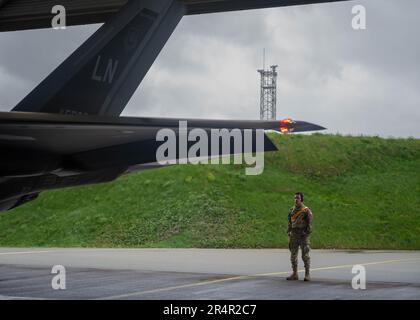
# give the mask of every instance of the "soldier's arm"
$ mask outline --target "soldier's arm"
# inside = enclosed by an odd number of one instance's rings
[[[309,235],[310,234],[311,234],[313,229],[312,226],[313,215],[310,209],[308,208],[307,207],[306,216],[306,224],[305,233]]]
[[[289,209],[288,216],[288,223],[287,234],[289,234],[290,233],[292,228],[290,227],[292,226],[291,221],[291,213],[292,209]]]

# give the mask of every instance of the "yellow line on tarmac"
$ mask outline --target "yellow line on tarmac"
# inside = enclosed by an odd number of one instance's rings
[[[199,282],[176,286],[160,288],[144,291],[130,293],[101,298],[98,298],[98,300],[118,299],[147,294],[152,293],[168,291],[185,288],[191,287],[195,287],[205,285],[219,283],[223,282],[236,280],[243,279],[247,278],[249,276],[243,275],[245,276],[238,276],[213,280]]]
[[[11,255],[28,254],[32,254],[45,253],[54,252],[54,250],[50,250],[46,251],[28,251],[12,252],[4,252],[0,253],[0,255]]]
[[[266,273],[247,275],[237,276],[213,280],[199,282],[176,286],[166,287],[143,291],[129,293],[101,298],[96,299],[99,300],[106,300],[126,298],[148,294],[153,293],[169,291],[186,288],[192,287],[196,287],[206,285],[219,283],[256,277],[260,277],[278,275],[282,275],[289,274],[291,271],[286,271],[284,272]],[[316,268],[311,269],[311,271],[316,271],[336,269],[349,268],[355,265],[361,265],[365,266],[392,263],[414,261],[420,261],[420,258],[412,258],[410,259],[398,259],[382,261],[363,263],[357,263],[349,265],[345,265],[331,266]],[[305,270],[299,270],[300,273]]]
[[[329,270],[336,269],[351,268],[355,265],[360,265],[365,266],[372,265],[385,264],[392,263],[405,262],[416,261],[420,261],[420,258],[412,258],[408,259],[398,259],[381,261],[364,263],[358,263],[346,265],[331,266],[316,268],[311,268],[311,271],[316,271]],[[285,273],[283,272],[273,272],[275,273],[270,273],[256,274],[252,276],[265,276],[280,275]],[[300,272],[304,272],[304,269],[297,271]]]

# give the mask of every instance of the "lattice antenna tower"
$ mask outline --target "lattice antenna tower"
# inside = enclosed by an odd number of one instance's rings
[[[265,48],[263,54],[263,69],[256,70],[261,74],[260,95],[260,120],[276,120],[276,111],[277,79],[277,65],[272,65],[269,69],[265,70]]]

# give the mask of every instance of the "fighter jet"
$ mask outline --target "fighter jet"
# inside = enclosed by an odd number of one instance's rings
[[[181,19],[184,15],[235,10],[327,2],[333,1],[297,0],[124,0],[120,9],[107,19],[97,31],[9,112],[0,112],[0,211],[10,210],[36,198],[42,191],[66,187],[107,182],[128,173],[162,166],[156,158],[156,151],[163,142],[156,139],[156,134],[163,128],[173,129],[179,139],[179,121],[188,121],[188,131],[199,128],[209,133],[213,129],[227,129],[252,130],[254,140],[257,130],[274,130],[283,133],[322,130],[326,128],[308,122],[286,119],[278,121],[258,121],[119,117],[126,105]],[[36,20],[33,24],[18,19],[10,25],[16,30],[35,27],[46,27]],[[87,14],[73,20],[73,24],[99,22],[100,18]],[[264,134],[264,151],[277,151],[273,143]],[[218,156],[233,154],[237,152],[233,147],[228,150],[218,147]],[[8,9],[8,1],[0,3],[0,21],[2,21],[1,11]],[[25,1],[9,2],[16,6]],[[259,151],[254,143],[251,152]],[[71,1],[62,1],[72,7]],[[174,160],[181,158],[178,152]],[[19,27],[20,20],[23,27]]]

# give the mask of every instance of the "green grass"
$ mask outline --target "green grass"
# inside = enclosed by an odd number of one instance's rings
[[[245,167],[241,165],[185,165],[148,171],[123,177],[112,183],[42,193],[39,199],[0,216],[0,246],[126,247],[196,247],[229,248],[287,248],[286,224],[288,208],[292,205],[293,193],[300,190],[306,194],[305,203],[314,212],[314,232],[311,240],[313,248],[384,249],[420,249],[420,139],[383,139],[376,137],[357,137],[315,134],[307,135],[270,136],[281,151],[274,153],[265,153],[265,172],[258,176],[245,176]]]

